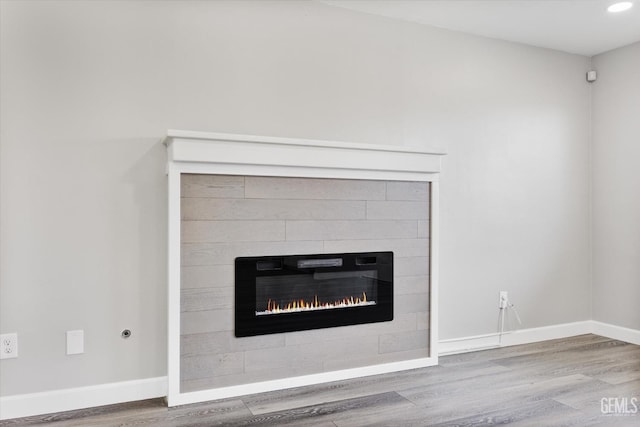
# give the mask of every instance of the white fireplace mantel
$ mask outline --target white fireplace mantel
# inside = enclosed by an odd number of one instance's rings
[[[164,142],[167,146],[169,155],[169,163],[180,167],[184,173],[205,173],[328,178],[395,180],[418,181],[435,181],[440,170],[443,153],[437,153],[403,147],[368,144],[283,138],[188,131],[169,130]]]
[[[430,366],[437,364],[438,320],[437,302],[438,264],[438,208],[439,186],[438,181],[443,153],[432,152],[404,147],[353,143],[173,130],[169,130],[164,141],[168,151],[167,173],[168,181],[168,405],[173,406],[287,388]],[[260,176],[407,181],[431,182],[430,221],[430,318],[429,357],[337,371],[186,393],[180,392],[180,327],[181,235],[180,180],[183,173]]]

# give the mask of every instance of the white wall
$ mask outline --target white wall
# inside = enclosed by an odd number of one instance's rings
[[[640,42],[635,44],[593,57],[594,69],[598,70],[598,79],[593,86],[593,277],[594,320],[635,329],[640,329],[640,231],[640,85]]]
[[[1,42],[1,274],[1,331],[20,333],[20,358],[1,362],[0,395],[8,395],[165,375],[166,271],[165,154],[159,140],[168,128],[404,145],[447,150],[442,183],[440,335],[443,339],[496,332],[498,290],[508,290],[527,328],[589,319],[589,89],[583,77],[590,64],[587,58],[429,28],[309,2],[210,2],[2,1]],[[85,329],[86,354],[65,357],[64,330]],[[132,328],[134,337],[125,341],[118,336],[124,327]]]

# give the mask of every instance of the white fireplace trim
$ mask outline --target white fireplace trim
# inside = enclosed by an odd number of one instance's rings
[[[402,147],[340,142],[170,130],[164,141],[168,151],[167,173],[168,179],[168,406],[174,406],[300,386],[315,384],[436,365],[438,361],[438,231],[439,188],[438,179],[443,154]],[[180,177],[181,173],[348,179],[389,180],[431,182],[430,279],[430,330],[429,357],[384,364],[235,386],[185,393],[180,392],[180,224]]]
[[[326,178],[397,180],[410,181],[435,181],[440,170],[442,153],[434,153],[408,148],[377,145],[327,141],[303,140],[296,139],[169,130],[165,142],[168,148],[169,162],[180,166],[183,173],[205,173],[268,176],[284,176]]]

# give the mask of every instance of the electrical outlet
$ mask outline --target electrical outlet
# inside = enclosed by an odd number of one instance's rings
[[[499,294],[499,308],[504,309],[502,308],[507,308],[508,304],[508,292],[506,291],[500,291]]]
[[[18,338],[17,333],[1,334],[0,337],[0,359],[18,358]]]

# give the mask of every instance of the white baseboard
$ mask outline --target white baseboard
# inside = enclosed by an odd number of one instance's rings
[[[39,415],[133,401],[163,397],[167,396],[167,376],[148,379],[122,382],[28,394],[0,397],[0,420]],[[596,321],[578,322],[506,332],[500,341],[498,333],[444,340],[439,342],[439,356],[536,342],[580,335],[590,333],[635,344],[640,346],[640,331]],[[374,369],[367,372],[342,372],[343,376],[350,377],[357,375],[381,373]],[[437,363],[437,357],[430,360],[421,360],[422,367]],[[232,388],[225,390],[226,394],[236,394],[248,390]],[[301,384],[313,380],[337,380],[328,378],[301,378]],[[214,393],[206,397],[215,399],[221,397]],[[187,401],[195,397],[200,398],[204,396],[188,396]]]
[[[83,387],[19,395],[0,397],[0,420],[24,417],[93,407],[167,396],[167,376],[147,379],[112,383]]]
[[[481,335],[466,337],[443,340],[439,341],[438,346],[438,355],[442,356],[470,352],[499,347],[499,334],[484,334],[486,335]]]
[[[591,321],[592,325],[592,333],[598,335],[626,342],[637,345],[640,345],[640,330],[637,330],[596,321]]]
[[[592,321],[577,322],[534,328],[511,331],[505,332],[500,339],[499,333],[444,340],[439,342],[438,352],[439,356],[476,351],[486,349],[517,345],[575,336],[585,334],[594,333],[593,328]]]
[[[505,332],[501,340],[498,333],[443,340],[439,341],[438,354],[440,356],[462,353],[494,348],[531,343],[586,334],[593,334],[615,339],[640,346],[640,330],[627,328],[591,320],[585,321]]]

